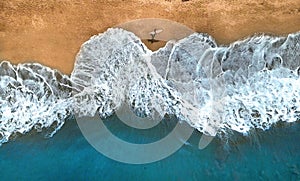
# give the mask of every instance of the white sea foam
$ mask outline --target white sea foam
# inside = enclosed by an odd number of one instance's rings
[[[207,135],[214,136],[219,132],[226,132],[232,130],[246,134],[252,129],[257,128],[266,130],[279,121],[294,122],[300,119],[300,84],[299,79],[300,67],[300,33],[292,34],[287,37],[276,37],[264,35],[257,35],[234,43],[227,47],[218,47],[212,37],[206,34],[196,33],[176,42],[171,40],[165,47],[155,52],[150,51],[133,33],[120,29],[110,29],[102,34],[96,35],[83,44],[76,58],[75,66],[70,78],[56,71],[38,64],[21,64],[14,66],[4,60],[0,66],[0,113],[0,143],[7,142],[11,136],[16,133],[23,134],[33,129],[39,130],[50,127],[54,128],[50,135],[54,134],[63,125],[66,118],[75,112],[79,116],[99,114],[102,118],[111,115],[123,104],[127,104],[136,115],[143,117],[152,117],[158,114],[161,118],[166,114],[172,114]]]
[[[152,116],[155,111],[161,115],[168,114],[173,114],[205,134],[214,135],[219,131],[224,131],[229,128],[246,134],[252,128],[268,129],[274,123],[278,121],[297,121],[297,109],[291,114],[272,116],[266,117],[272,112],[283,111],[283,105],[282,101],[286,101],[284,105],[290,109],[295,109],[295,105],[287,102],[291,96],[298,101],[298,68],[300,64],[299,56],[299,34],[293,34],[286,37],[275,37],[264,35],[257,35],[244,40],[236,42],[227,47],[218,47],[210,36],[196,33],[177,42],[171,41],[163,48],[155,52],[151,52],[142,44],[140,39],[130,32],[119,29],[110,29],[103,34],[95,36],[83,45],[77,57],[75,68],[71,78],[75,83],[80,84],[82,80],[79,76],[88,78],[89,82],[93,82],[89,86],[82,84],[83,89],[82,96],[91,97],[101,96],[100,115],[105,116],[112,114],[124,102],[128,103],[136,114],[140,116]],[[235,117],[243,109],[247,109],[251,118]],[[93,111],[84,113],[94,114],[98,105],[91,105]],[[91,67],[95,67],[92,72],[89,67],[83,67],[87,62]],[[263,101],[253,97],[268,97]],[[259,89],[253,89],[260,84]],[[288,90],[290,94],[283,94]],[[275,89],[280,96],[275,94]],[[275,110],[276,105],[280,107]],[[110,78],[106,79],[103,75]]]
[[[38,64],[20,64],[15,66],[6,61],[0,63],[0,105],[1,103],[0,112],[0,144],[8,141],[11,135],[18,133],[23,134],[33,129],[40,131],[44,128],[54,127],[48,136],[52,136],[64,123],[66,117],[70,115],[71,111],[71,94],[72,90],[69,78],[55,70],[53,70]]]
[[[156,111],[162,116],[166,114],[173,114],[182,120],[187,122],[194,127],[210,135],[215,135],[217,131],[210,121],[210,111],[212,103],[205,105],[195,106],[193,99],[194,86],[193,80],[196,76],[197,55],[202,55],[198,52],[201,48],[203,53],[208,48],[216,46],[208,35],[200,34],[194,34],[184,39],[177,42],[173,45],[168,44],[166,48],[160,50],[161,54],[157,52],[153,54],[147,47],[142,44],[141,40],[132,33],[119,29],[109,29],[106,33],[93,37],[83,45],[76,59],[75,67],[71,76],[72,81],[84,90],[75,96],[79,103],[75,109],[81,115],[94,115],[97,109],[102,117],[112,114],[124,102],[130,105],[132,111],[141,116],[153,116]],[[90,104],[89,109],[82,105],[83,97],[96,98],[99,102],[87,100],[86,104]],[[168,64],[157,62],[153,66],[152,62],[156,61],[159,54]],[[191,88],[191,93],[187,94],[184,89],[178,89],[179,87],[184,88],[182,84]],[[188,41],[193,42],[193,46],[197,46],[197,51],[191,51]],[[161,73],[157,72],[155,65],[161,70],[164,65],[167,71]],[[82,79],[88,80],[88,83]],[[84,65],[89,64],[89,66]]]
[[[226,104],[224,107],[224,113],[223,117],[225,121],[221,128],[228,128],[242,133],[247,134],[250,129],[257,128],[265,130],[270,128],[271,125],[279,121],[290,122],[294,122],[300,120],[300,106],[299,108],[300,95],[299,91],[300,85],[299,75],[300,57],[300,33],[292,34],[287,37],[275,37],[264,35],[257,35],[241,41],[232,44],[218,55],[222,68],[222,76],[224,77],[226,90]],[[223,129],[225,132],[227,129]]]

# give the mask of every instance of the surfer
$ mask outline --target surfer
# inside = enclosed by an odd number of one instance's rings
[[[155,42],[159,42],[159,40],[157,40],[156,41],[155,36],[163,31],[164,30],[160,30],[154,29],[155,30],[149,33],[151,37],[151,39],[148,39],[148,42],[151,42],[151,44]]]

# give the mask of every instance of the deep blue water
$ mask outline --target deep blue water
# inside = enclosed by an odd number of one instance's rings
[[[71,119],[64,126],[60,131],[51,138],[45,138],[43,133],[33,133],[23,136],[19,136],[15,140],[5,144],[0,147],[0,180],[52,180],[56,179],[63,180],[300,180],[300,126],[298,123],[278,125],[267,131],[258,131],[247,137],[235,133],[229,140],[227,145],[221,139],[216,139],[205,149],[200,151],[197,147],[201,134],[195,131],[189,141],[190,144],[184,146],[174,154],[163,160],[149,164],[137,165],[124,164],[110,159],[97,152],[85,139],[82,135],[75,120]],[[125,126],[114,116],[105,122],[107,127],[115,134],[125,140],[133,142],[151,142],[162,137],[173,128],[176,121],[172,118],[165,120],[156,127],[148,130],[140,131]]]

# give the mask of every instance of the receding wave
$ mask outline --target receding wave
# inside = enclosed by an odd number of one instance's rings
[[[0,127],[0,143],[7,142],[13,134],[19,133],[23,134],[33,129],[39,131],[44,128],[54,127],[50,137],[61,127],[68,116],[76,114],[78,116],[91,116],[98,113],[101,117],[110,116],[124,104],[128,105],[137,116],[144,117],[163,116],[168,113],[174,115],[180,120],[186,122],[196,129],[205,134],[214,136],[221,132],[225,133],[232,130],[246,134],[252,129],[258,128],[264,130],[268,129],[277,122],[294,122],[300,120],[300,82],[299,78],[300,70],[300,33],[291,34],[286,37],[278,37],[266,35],[256,35],[234,43],[228,46],[218,46],[211,36],[201,33],[195,33],[179,41],[169,41],[166,46],[154,52],[150,51],[137,36],[130,32],[120,29],[108,29],[105,33],[94,36],[83,44],[76,58],[74,69],[70,77],[59,72],[38,64],[26,64],[12,65],[6,61],[2,61],[0,69],[1,112]]]

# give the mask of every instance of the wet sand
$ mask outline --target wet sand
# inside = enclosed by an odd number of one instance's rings
[[[131,0],[127,1],[123,0],[109,0],[105,1],[89,0],[82,1],[78,0],[2,0],[0,3],[0,59],[8,60],[14,63],[27,62],[39,62],[43,64],[60,70],[65,73],[69,73],[73,70],[74,59],[82,43],[87,40],[93,35],[103,32],[108,28],[127,21],[142,18],[163,18],[179,22],[189,27],[198,32],[206,32],[213,36],[219,44],[227,44],[236,40],[253,34],[257,32],[262,32],[280,35],[284,35],[293,32],[300,31],[300,0],[287,1],[271,0],[260,0],[256,1],[244,0],[192,0],[184,2],[180,0]]]

